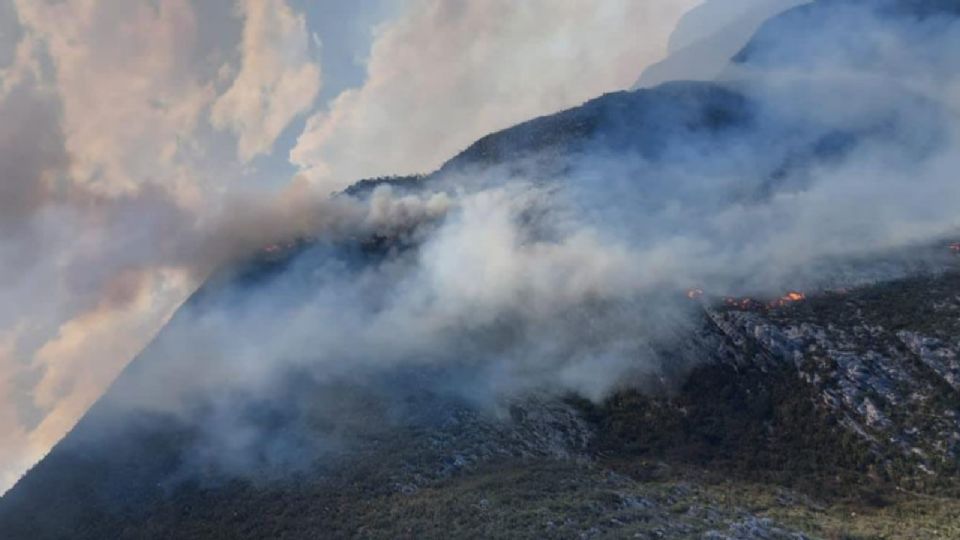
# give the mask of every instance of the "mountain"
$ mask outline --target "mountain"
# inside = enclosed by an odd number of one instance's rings
[[[721,73],[731,58],[742,48],[763,22],[775,15],[799,4],[806,3],[806,0],[741,0],[737,3],[726,0],[711,0],[696,7],[683,17],[671,37],[667,57],[663,60],[646,68],[634,85],[634,89],[652,87],[666,82],[678,80],[715,80]]]
[[[892,85],[901,72],[936,80],[957,66],[941,45],[956,36],[956,6],[953,2],[824,0],[789,10],[764,24],[731,64],[724,82],[672,82],[649,89],[607,94],[582,105],[483,137],[430,175],[362,180],[339,197],[369,210],[374,226],[270,246],[210,278],[62,441],[0,500],[0,538],[75,538],[554,537],[563,538],[955,538],[960,536],[960,247],[923,219],[938,215],[932,204],[909,214],[911,190],[895,191],[895,205],[858,189],[865,173],[877,174],[869,189],[892,189],[908,173],[914,193],[937,185],[923,172],[949,153],[954,113],[915,84]],[[609,273],[624,256],[621,244],[668,268],[656,281],[643,272]],[[824,80],[815,70],[823,65],[870,75]],[[531,243],[539,249],[515,275],[509,261]],[[530,286],[503,289],[498,277],[532,277]],[[495,259],[496,276],[473,273],[463,260],[481,265]],[[496,212],[520,201],[507,233]],[[841,211],[793,215],[803,202]],[[761,232],[728,220],[732,208],[741,219],[770,226]],[[455,257],[473,244],[483,246],[480,261]],[[850,231],[816,226],[851,215]],[[898,44],[894,63],[877,51]],[[435,211],[459,200],[460,213]],[[893,222],[894,243],[878,217]],[[500,261],[501,235],[512,250]],[[858,214],[858,200],[879,203]],[[821,199],[802,196],[826,188]]]

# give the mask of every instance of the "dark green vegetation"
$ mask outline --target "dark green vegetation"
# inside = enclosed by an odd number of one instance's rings
[[[728,358],[723,362],[711,362],[696,368],[673,396],[661,399],[631,391],[618,394],[600,406],[583,405],[598,427],[593,449],[602,455],[653,457],[680,464],[713,470],[748,480],[774,483],[829,497],[859,496],[882,500],[881,492],[894,492],[898,474],[879,466],[884,459],[899,462],[899,456],[874,453],[867,441],[841,424],[842,412],[818,406],[823,388],[820,384],[799,384],[797,367],[787,362],[744,364]],[[810,324],[855,330],[869,323],[883,329],[862,343],[842,344],[859,355],[889,347],[903,354],[902,370],[914,369],[934,390],[930,406],[960,412],[960,394],[910,354],[896,334],[904,329],[949,341],[960,335],[957,298],[960,293],[960,273],[953,273],[904,279],[847,292],[818,295],[785,308],[763,311],[764,318],[782,327]],[[956,459],[942,464],[945,477],[928,478],[924,483],[932,492],[958,495],[957,470],[959,463]],[[893,409],[888,413],[911,429],[920,426],[931,411],[906,412]],[[803,361],[801,370],[836,369],[815,352]],[[747,355],[764,354],[762,348],[748,342],[742,346]]]
[[[816,389],[797,383],[797,373],[788,366],[765,372],[755,367],[740,369],[725,364],[709,364],[695,369],[678,394],[667,399],[654,399],[635,392],[623,393],[612,398],[594,413],[598,424],[597,450],[630,472],[636,467],[635,460],[655,459],[714,471],[723,476],[730,475],[743,480],[781,485],[824,496],[838,496],[861,490],[879,490],[881,482],[872,469],[873,458],[862,441],[839,425],[836,417],[816,407]]]

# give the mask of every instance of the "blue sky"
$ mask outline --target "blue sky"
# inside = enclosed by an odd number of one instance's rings
[[[376,26],[396,16],[401,8],[399,0],[326,0],[322,2],[307,0],[291,0],[290,6],[304,14],[313,45],[312,53],[323,68],[324,84],[313,106],[314,110],[325,110],[328,103],[345,90],[361,86],[366,76],[366,63]],[[288,156],[304,126],[306,119],[302,116],[293,120],[277,139],[272,153],[259,159],[257,165],[267,171],[267,177],[280,182],[296,173],[296,169],[288,160]]]

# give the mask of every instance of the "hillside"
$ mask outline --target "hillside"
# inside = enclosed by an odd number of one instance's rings
[[[406,403],[408,417],[385,430],[372,419],[349,452],[281,475],[266,465],[255,477],[233,478],[212,474],[176,480],[189,430],[163,419],[143,419],[119,432],[84,442],[79,435],[90,430],[90,418],[4,498],[2,520],[9,538],[165,537],[174,529],[180,538],[301,537],[315,536],[426,537],[486,535],[619,537],[644,531],[652,537],[696,536],[711,531],[738,537],[789,537],[787,531],[818,537],[911,537],[921,529],[929,537],[952,538],[959,511],[957,469],[960,447],[960,408],[955,387],[960,365],[956,312],[960,311],[960,272],[954,272],[821,295],[783,307],[732,307],[712,299],[689,301],[702,320],[686,349],[664,354],[702,355],[705,360],[679,386],[660,395],[626,390],[596,405],[575,399],[557,402],[534,399],[515,403],[504,418],[493,418],[435,395]],[[288,386],[291,401],[307,399],[324,387],[302,381]],[[358,396],[349,415],[362,408],[374,419],[385,405]],[[297,419],[269,418],[276,430],[303,428]],[[270,418],[269,408],[255,413]]]
[[[480,139],[430,175],[362,180],[338,197],[378,218],[358,230],[271,245],[211,277],[64,439],[0,500],[0,538],[440,538],[453,537],[662,538],[960,538],[960,239],[918,226],[901,235],[899,205],[910,208],[909,189],[879,200],[875,195],[906,175],[916,190],[938,186],[925,172],[952,150],[955,113],[912,85],[875,85],[878,75],[834,81],[794,76],[823,53],[823,44],[848,39],[825,25],[874,24],[909,44],[918,27],[934,31],[897,59],[935,79],[956,65],[927,49],[956,34],[956,6],[951,2],[823,0],[785,12],[763,26],[719,82],[675,82],[648,89],[607,94],[573,109],[526,122]],[[866,45],[831,52],[830,63],[894,69]],[[804,203],[822,204],[823,212],[804,213]],[[474,244],[488,248],[471,259]]]

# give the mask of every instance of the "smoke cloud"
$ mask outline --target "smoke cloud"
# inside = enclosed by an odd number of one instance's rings
[[[0,416],[0,490],[4,489],[64,435],[201,282],[268,246],[281,251],[298,240],[347,243],[350,238],[403,237],[416,244],[421,223],[435,221],[454,203],[449,194],[402,195],[379,192],[371,201],[329,200],[329,192],[353,181],[352,173],[428,169],[450,152],[486,131],[574,104],[596,92],[623,85],[662,49],[666,33],[687,4],[665,1],[643,11],[618,3],[587,28],[571,24],[585,13],[580,2],[539,5],[558,24],[544,25],[515,3],[471,4],[462,16],[424,17],[439,8],[436,2],[345,2],[343,6],[292,1],[176,0],[171,2],[95,0],[44,2],[0,0],[0,237]],[[286,160],[307,116],[348,110],[351,118],[365,118],[364,129],[403,135],[391,142],[416,141],[400,151],[404,165],[386,158],[383,139],[336,134],[336,141],[352,140],[339,155],[365,155],[366,165],[352,168],[347,158],[335,170],[336,182],[319,182]],[[420,117],[417,133],[390,130],[406,122],[409,100],[383,100],[382,68],[399,57],[420,82],[414,91],[448,103],[466,103],[489,114],[457,117],[459,138],[448,138],[449,150],[435,146],[436,133],[451,128],[450,108]],[[618,61],[607,66],[593,55],[596,72],[588,80],[565,68],[526,70],[544,59],[541,41],[559,48],[548,58],[563,59],[566,45],[577,47],[617,30]],[[466,54],[460,28],[482,28],[488,48],[475,65],[417,60],[420,45]],[[476,93],[471,89],[481,68],[487,85],[534,89],[521,107],[506,108],[514,91]],[[347,26],[331,18],[369,9]],[[656,30],[643,40],[634,39],[640,23]],[[357,92],[373,97],[360,103],[345,98]],[[331,71],[320,65],[320,54],[334,62]],[[347,88],[340,100],[318,103]],[[610,14],[633,16],[632,25]],[[388,79],[399,88],[412,81]],[[420,39],[432,33],[430,45]]]
[[[459,21],[453,29],[472,28],[475,6],[451,14],[427,2],[382,34],[370,60],[371,85],[342,95],[327,112],[311,118],[292,155],[305,175],[265,202],[261,192],[233,188],[213,199],[194,186],[170,189],[128,185],[130,163],[110,158],[95,166],[72,159],[82,146],[134,145],[140,135],[128,133],[108,143],[84,135],[83,121],[69,118],[85,104],[61,100],[60,118],[31,125],[65,143],[32,150],[50,153],[23,162],[26,181],[8,188],[27,217],[9,218],[27,232],[0,246],[22,281],[2,294],[7,305],[27,304],[56,282],[70,306],[53,302],[35,309],[79,314],[67,322],[50,314],[47,326],[24,325],[8,312],[0,339],[0,368],[11,369],[25,356],[37,364],[35,401],[42,410],[68,398],[89,404],[98,392],[70,392],[83,357],[133,355],[139,348],[132,338],[166,321],[185,292],[204,279],[207,283],[173,318],[100,401],[93,422],[144,412],[174,417],[196,431],[191,463],[242,473],[348,445],[353,432],[373,428],[349,409],[371,395],[385,403],[383,422],[402,421],[408,396],[427,392],[497,413],[523,396],[576,394],[598,401],[624,385],[664,390],[697,360],[675,346],[691,335],[696,309],[682,292],[696,286],[714,294],[778,295],[788,289],[839,286],[890,277],[913,269],[912,248],[945,240],[960,228],[955,209],[960,201],[957,106],[957,18],[952,14],[895,15],[894,3],[822,1],[795,9],[765,26],[715,83],[672,83],[636,94],[616,94],[588,104],[573,119],[598,126],[565,145],[532,147],[537,122],[504,140],[509,160],[499,164],[470,151],[424,179],[328,198],[328,170],[352,172],[351,152],[329,150],[352,145],[388,173],[411,154],[430,166],[436,148],[404,147],[397,132],[352,131],[366,116],[414,101],[413,111],[429,108],[394,78],[373,85],[394,49],[383,46],[414,32],[418,46],[445,57],[427,34],[412,31],[422,16]],[[286,124],[303,106],[226,107],[250,80],[241,74],[229,84],[213,69],[168,92],[186,92],[207,105],[186,107],[176,122],[136,128],[191,133],[212,105],[216,124],[237,136],[246,159],[274,144],[256,137],[243,143],[248,126]],[[321,429],[315,441],[274,433],[251,409],[260,407]],[[69,272],[38,265],[41,256],[13,257],[38,245],[55,246]],[[429,140],[456,141],[452,121],[430,123]],[[34,433],[62,433],[70,416],[32,413],[52,426]],[[86,372],[102,386],[121,369],[117,362]],[[51,68],[39,63],[13,69],[25,81]],[[864,272],[855,262],[881,259],[895,264]],[[34,84],[26,100],[56,99]],[[86,178],[63,191],[58,174]],[[312,383],[309,403],[290,388]],[[148,313],[129,327],[117,326],[133,312]],[[173,143],[173,151],[195,156],[189,144]],[[195,160],[190,172],[208,171],[205,159]],[[401,101],[383,109],[382,91]],[[15,392],[19,381],[2,380],[4,391]],[[357,133],[333,142],[329,133]],[[177,179],[182,167],[163,172]],[[934,254],[921,263],[942,264]]]
[[[161,411],[194,423],[201,407],[197,460],[243,474],[350,443],[350,433],[390,419],[357,421],[348,409],[287,401],[291,374],[316,383],[319,404],[358,395],[384,401],[386,410],[401,410],[409,395],[438,394],[496,413],[523,396],[577,394],[597,401],[626,386],[665,390],[697,361],[680,344],[693,334],[697,319],[684,290],[695,286],[716,294],[780,295],[788,289],[848,286],[950,264],[946,248],[930,255],[924,248],[958,234],[960,189],[953,172],[960,164],[953,61],[926,51],[944,51],[960,34],[955,18],[897,18],[865,6],[828,2],[794,11],[775,24],[799,24],[792,47],[764,43],[781,28],[763,30],[721,83],[672,83],[640,94],[608,96],[614,116],[597,101],[584,108],[602,119],[596,133],[558,153],[542,149],[493,166],[468,154],[426,179],[344,198],[366,211],[364,232],[310,243],[277,267],[212,283],[210,293],[182,311],[108,396],[107,407]],[[263,423],[247,415],[242,403],[283,403],[285,415],[339,427],[310,443],[265,436]],[[845,30],[856,22],[884,40],[870,55],[894,51],[897,59],[862,62],[860,45],[851,49]],[[801,56],[805,21],[820,21],[826,14],[848,18],[816,35],[816,46]],[[507,148],[528,144],[529,137],[505,135]],[[897,63],[924,77],[902,78]],[[211,456],[231,455],[229,464]]]

